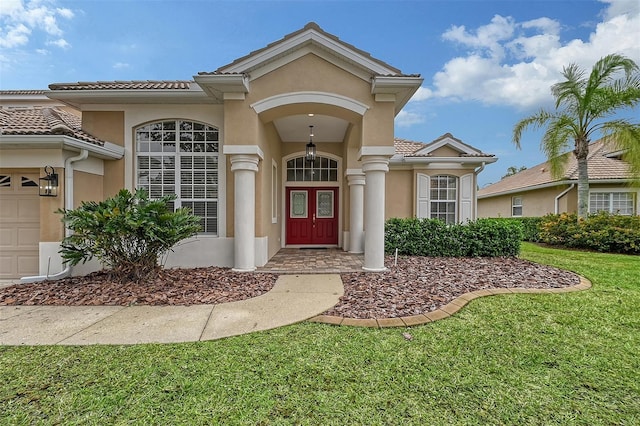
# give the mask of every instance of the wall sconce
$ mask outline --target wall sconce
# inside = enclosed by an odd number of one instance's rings
[[[313,125],[310,125],[309,143],[306,146],[306,151],[305,158],[307,162],[312,164],[315,162],[316,156],[316,146],[313,142]]]
[[[55,170],[52,166],[45,166],[44,170],[47,176],[39,178],[39,195],[46,197],[57,197],[58,187],[58,175]]]

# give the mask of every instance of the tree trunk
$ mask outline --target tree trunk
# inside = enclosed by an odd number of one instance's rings
[[[577,208],[578,218],[586,218],[588,214],[589,185],[588,168],[588,139],[575,139],[575,148],[574,153],[577,159],[578,171],[578,190]]]

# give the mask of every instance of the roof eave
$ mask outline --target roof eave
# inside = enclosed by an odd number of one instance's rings
[[[398,114],[423,83],[424,79],[419,76],[399,76],[380,75],[372,77],[371,88],[371,93],[374,95],[393,95],[395,99],[395,114]]]
[[[421,164],[421,165],[434,163],[435,164],[449,163],[453,164],[472,165],[490,164],[495,162],[499,159],[496,157],[485,156],[467,157],[417,157],[395,156],[390,159],[390,164],[404,165],[415,164]]]
[[[245,74],[240,73],[238,74],[203,74],[194,76],[194,80],[200,87],[200,88],[210,96],[220,101],[224,101],[225,93],[231,93],[238,94],[242,96],[249,92],[249,77]]]
[[[197,90],[193,89],[186,90],[170,89],[152,89],[146,90],[134,89],[130,90],[124,89],[111,90],[107,89],[101,90],[52,90],[46,94],[49,98],[58,100],[78,108],[83,104],[129,103],[211,103],[211,98],[199,88]]]
[[[94,144],[64,135],[30,135],[0,135],[0,149],[66,149],[74,151],[79,151],[85,149],[94,157],[103,159],[112,160],[121,159],[124,155],[124,148],[118,145],[108,142],[104,142],[102,146]]]

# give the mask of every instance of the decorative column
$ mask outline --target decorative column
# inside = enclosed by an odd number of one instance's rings
[[[385,213],[385,174],[388,170],[389,157],[381,155],[362,155],[362,169],[365,175],[366,184],[364,188],[364,217],[365,241],[364,248],[365,252],[363,269],[367,271],[377,272],[386,270],[384,263],[384,235]]]
[[[350,222],[349,245],[349,253],[364,253],[364,194],[365,176],[361,169],[349,169],[347,172],[347,178],[350,191]]]
[[[249,272],[255,270],[255,176],[258,170],[258,165],[260,158],[258,154],[232,154],[230,158],[231,164],[231,170],[234,175],[234,266],[233,270],[239,272]]]

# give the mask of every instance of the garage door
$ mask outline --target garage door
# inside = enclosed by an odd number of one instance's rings
[[[39,214],[38,175],[23,173],[0,173],[0,279],[13,279],[38,274],[39,270]]]

